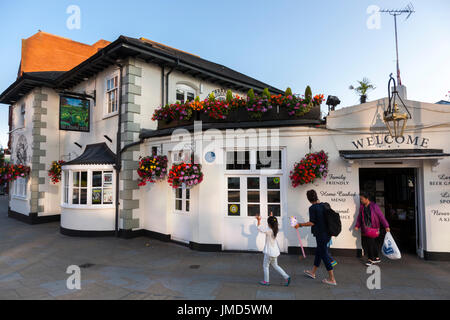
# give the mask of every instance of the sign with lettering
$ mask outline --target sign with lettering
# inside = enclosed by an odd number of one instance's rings
[[[396,144],[399,145],[408,145],[412,148],[428,148],[429,140],[428,138],[420,137],[421,136],[407,135],[403,136],[394,138],[389,135],[373,135],[366,137],[357,139],[352,141],[352,145],[358,150],[372,147],[378,147]]]

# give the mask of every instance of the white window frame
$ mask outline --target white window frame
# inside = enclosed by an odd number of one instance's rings
[[[65,208],[90,209],[98,209],[115,208],[115,191],[116,193],[115,185],[116,185],[115,181],[116,177],[114,167],[107,165],[101,166],[70,166],[63,168],[62,175],[62,180],[63,192],[61,192],[61,206]],[[73,172],[87,172],[87,204],[73,204]],[[102,192],[104,188],[104,171],[112,172],[112,181],[111,185],[112,193],[112,204],[92,204],[92,190],[95,189],[101,188]],[[102,187],[93,187],[92,182],[93,172],[102,171]],[[66,188],[68,189],[68,193],[67,202],[65,202],[65,192]],[[69,180],[67,185],[67,176],[64,172],[69,172],[68,176]],[[102,203],[103,201],[103,192],[102,193]]]
[[[119,89],[121,84],[120,81],[120,76],[118,71],[116,71],[108,75],[105,79],[105,99],[104,114],[104,118],[114,116],[118,114],[120,100],[119,99]],[[109,111],[110,102],[109,97],[112,92],[115,92],[115,96],[116,110]],[[112,88],[113,89],[108,89],[108,82],[114,79],[115,78],[117,78],[117,82],[116,87]]]
[[[179,101],[183,103],[187,101],[188,95],[190,93],[194,94],[193,95],[193,99],[189,101],[191,101],[194,100],[196,96],[196,90],[192,87],[186,84],[181,84],[181,83],[176,85],[175,98],[176,101]],[[184,95],[183,101],[181,101],[177,98],[177,94],[178,90],[183,91]]]
[[[185,187],[181,187],[181,188],[174,189],[174,212],[177,213],[184,214],[188,214],[191,212],[192,206],[191,199],[192,201],[192,193],[191,189]],[[181,210],[177,209],[176,202],[181,200],[182,206]],[[181,198],[177,197],[177,191],[178,193],[181,189]],[[189,207],[188,208],[187,203],[189,203]],[[189,199],[187,196],[189,193]]]
[[[14,181],[13,186],[13,196],[14,198],[23,199],[27,199],[28,194],[27,190],[28,186],[28,178],[19,177]]]
[[[254,219],[254,216],[248,216],[248,201],[247,178],[253,177],[261,179],[259,188],[260,196],[260,214],[263,218],[269,216],[268,205],[273,204],[268,202],[268,193],[271,189],[268,189],[267,178],[270,177],[276,177],[280,179],[280,216],[284,216],[284,203],[286,203],[286,188],[288,180],[286,172],[288,172],[286,166],[286,147],[280,147],[275,149],[269,148],[244,148],[224,149],[225,186],[224,217],[232,219],[246,218],[247,219]],[[234,202],[228,202],[228,178],[234,178],[232,177],[240,178],[240,216],[228,216],[229,204],[234,204]],[[273,151],[281,151],[281,169],[256,169],[257,159],[257,152],[266,150]],[[250,153],[250,169],[244,170],[230,170],[226,169],[227,161],[227,152],[243,152],[248,150]]]

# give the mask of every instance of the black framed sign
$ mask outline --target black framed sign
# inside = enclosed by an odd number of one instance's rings
[[[77,97],[65,96],[60,96],[60,115],[59,119],[60,125],[60,130],[90,132],[90,101],[86,99]]]

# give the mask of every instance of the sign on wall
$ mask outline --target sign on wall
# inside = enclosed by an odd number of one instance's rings
[[[88,132],[90,131],[90,104],[89,100],[85,99],[66,96],[60,96],[60,130],[62,130]]]

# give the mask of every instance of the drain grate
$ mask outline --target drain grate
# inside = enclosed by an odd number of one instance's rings
[[[188,268],[193,269],[199,269],[200,267],[200,265],[192,265]]]
[[[83,269],[89,268],[95,265],[95,264],[90,263],[86,263],[78,266]]]

